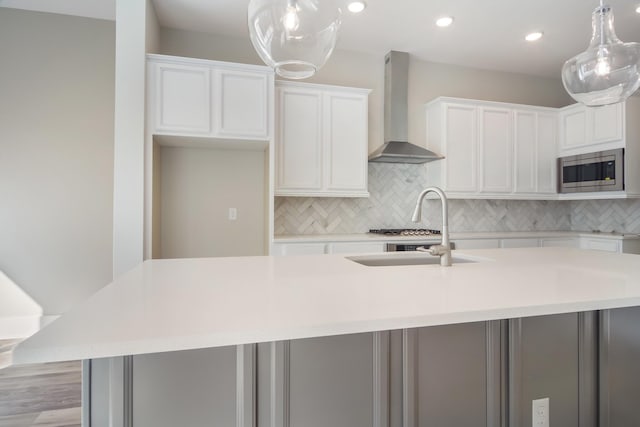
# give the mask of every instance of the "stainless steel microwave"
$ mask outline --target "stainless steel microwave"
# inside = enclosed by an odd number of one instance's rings
[[[597,152],[586,154],[563,157],[558,159],[558,176],[559,186],[558,191],[562,193],[585,192],[612,191],[619,191],[624,190],[624,148]]]

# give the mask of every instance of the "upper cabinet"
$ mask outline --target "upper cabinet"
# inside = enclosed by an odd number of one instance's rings
[[[560,143],[559,152],[561,156],[579,154],[622,147],[624,142],[625,103],[621,103],[600,107],[587,107],[581,104],[575,104],[561,109],[559,113],[560,131]]]
[[[196,136],[231,139],[256,140],[269,140],[272,133],[271,126],[273,90],[273,71],[268,67],[156,55],[148,55],[148,111],[150,132],[154,134]]]
[[[599,107],[587,107],[580,104],[576,104],[560,109],[558,114],[559,120],[559,157],[577,155],[622,148],[624,149],[624,190],[620,191],[560,194],[559,199],[633,198],[640,197],[640,170],[637,166],[637,160],[640,156],[640,122],[633,119],[640,114],[640,98],[632,96],[622,103]]]
[[[427,163],[427,184],[441,186],[451,198],[492,198],[541,199],[554,198],[556,194],[556,122],[555,109],[506,104],[493,102],[448,98],[439,98],[427,104],[427,145],[429,149],[444,155],[445,159]]]
[[[276,86],[276,130],[275,147],[276,181],[275,196],[368,197],[367,183],[368,169],[367,157],[368,137],[368,89],[351,88],[291,82],[277,81]]]
[[[556,164],[557,158],[557,122],[556,113],[547,109],[542,109],[530,107],[522,107],[513,109],[514,139],[513,152],[514,176],[513,189],[515,194],[555,195],[557,191],[557,184],[556,180],[557,168]]]

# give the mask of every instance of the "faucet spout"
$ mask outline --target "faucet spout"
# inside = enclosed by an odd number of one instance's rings
[[[433,255],[440,256],[440,262],[441,266],[451,266],[451,247],[449,238],[448,223],[448,202],[445,194],[439,187],[428,187],[422,191],[418,197],[412,217],[413,222],[421,222],[422,205],[424,198],[428,193],[433,192],[440,198],[442,207],[442,231],[441,229],[442,240],[440,245],[436,245],[429,248],[429,252]]]

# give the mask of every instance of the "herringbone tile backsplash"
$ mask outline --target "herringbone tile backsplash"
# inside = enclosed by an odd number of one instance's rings
[[[364,233],[373,228],[441,228],[440,202],[436,200],[425,200],[423,210],[423,220],[421,224],[411,223],[411,215],[418,195],[428,184],[425,180],[425,165],[369,163],[369,184],[370,198],[325,198],[277,197],[275,203],[275,235]],[[575,230],[579,231],[594,230],[640,233],[640,201],[627,200],[565,201],[470,200],[450,200],[449,207],[450,232],[459,232]]]

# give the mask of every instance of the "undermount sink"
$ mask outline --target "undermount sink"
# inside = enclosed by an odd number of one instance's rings
[[[344,257],[349,260],[365,266],[375,267],[396,266],[425,265],[440,265],[440,258],[437,256],[433,256],[423,252],[393,252],[382,254],[355,256]],[[452,256],[452,264],[471,263],[475,263],[481,261],[480,259],[458,255]]]

